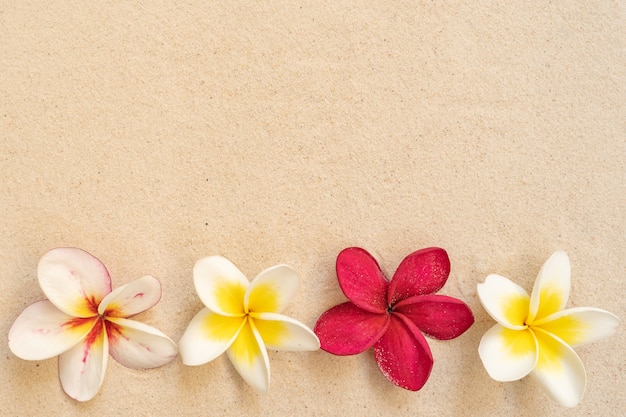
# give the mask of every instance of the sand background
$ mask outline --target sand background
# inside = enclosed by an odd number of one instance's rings
[[[344,300],[334,273],[335,256],[346,246],[362,246],[372,252],[389,275],[411,251],[430,246],[445,247],[452,261],[451,277],[441,293],[464,299],[474,311],[477,323],[460,338],[444,342],[429,340],[436,361],[428,384],[416,394],[394,387],[379,372],[371,351],[350,358],[324,353],[270,352],[272,378],[269,395],[258,395],[245,385],[225,356],[201,367],[184,367],[179,358],[159,370],[132,371],[111,360],[101,392],[89,403],[77,403],[66,396],[59,385],[56,360],[23,362],[0,343],[0,415],[109,416],[258,416],[405,416],[617,416],[624,408],[626,340],[623,325],[615,336],[578,349],[588,372],[588,388],[582,403],[572,411],[550,401],[533,379],[503,384],[489,379],[476,353],[480,337],[493,323],[480,305],[474,288],[491,272],[508,276],[529,290],[542,263],[557,248],[569,252],[574,279],[569,306],[600,306],[625,319],[626,231],[626,5],[617,1],[522,2],[472,1],[313,1],[166,2],[1,1],[0,10],[0,332],[3,336],[26,305],[43,298],[35,272],[40,256],[55,246],[80,246],[107,264],[115,287],[149,273],[161,279],[164,293],[160,304],[138,317],[178,340],[201,304],[193,289],[191,270],[196,259],[217,253],[230,258],[251,278],[268,266],[285,262],[300,272],[301,288],[286,313],[312,326],[324,310]]]

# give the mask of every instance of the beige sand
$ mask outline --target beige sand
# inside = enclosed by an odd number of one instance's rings
[[[475,312],[476,323],[466,334],[450,342],[430,341],[436,363],[429,381],[419,393],[408,392],[390,385],[377,369],[372,352],[341,358],[325,353],[271,352],[271,387],[268,396],[259,396],[244,384],[225,356],[199,368],[184,367],[179,358],[163,368],[144,372],[129,370],[111,360],[101,392],[90,403],[75,403],[60,390],[55,359],[38,362],[21,361],[2,343],[0,415],[185,416],[210,415],[412,416],[616,416],[626,408],[624,397],[625,339],[623,326],[614,337],[578,349],[588,372],[588,388],[582,403],[572,411],[550,401],[533,379],[504,384],[489,379],[477,355],[478,340],[493,323],[479,303],[474,286],[495,271],[530,289],[540,265],[555,249],[567,250],[573,265],[573,286],[569,306],[596,306],[626,318],[624,295],[626,236],[626,111],[626,11],[620,2],[445,2],[233,2],[104,2],[92,7],[80,2],[8,1],[0,4],[0,313],[3,336],[25,306],[43,297],[36,278],[36,262],[48,249],[59,246],[80,246],[104,260],[117,286],[149,273],[161,279],[164,293],[159,305],[138,317],[178,340],[201,304],[192,287],[191,268],[198,258],[216,253],[229,257],[250,277],[272,264],[288,263],[299,271],[303,285],[286,313],[312,326],[325,309],[344,300],[335,279],[334,259],[342,247],[359,245],[373,252],[390,275],[406,253],[427,246],[444,246],[452,260],[452,274],[442,293],[464,299]]]

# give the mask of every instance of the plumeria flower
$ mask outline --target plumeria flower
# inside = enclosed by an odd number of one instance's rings
[[[185,365],[200,365],[213,360],[226,351],[229,358],[235,368],[247,383],[259,392],[264,393],[269,390],[270,370],[267,349],[294,351],[311,351],[319,349],[319,340],[311,330],[303,324],[280,313],[284,310],[297,291],[299,280],[294,270],[286,265],[279,265],[263,270],[251,283],[236,266],[224,257],[212,256],[201,259],[195,264],[193,272],[195,288],[204,307],[190,322],[179,343],[181,357]]]
[[[120,363],[128,368],[139,369],[159,367],[171,361],[177,355],[177,348],[173,341],[157,329],[127,318],[144,311],[155,305],[161,297],[160,281],[151,276],[143,277],[112,291],[110,276],[105,266],[96,258],[83,250],[75,248],[57,248],[46,253],[39,262],[38,269],[39,284],[48,299],[31,304],[16,319],[9,332],[9,347],[16,356],[26,360],[42,360],[58,356],[60,381],[65,392],[71,397],[85,402],[95,396],[103,382],[109,353]]]
[[[479,347],[479,355],[489,375],[497,381],[511,381],[518,380],[529,374],[533,375],[554,399],[565,406],[572,407],[578,404],[582,398],[586,383],[586,374],[581,360],[572,348],[595,341],[614,333],[619,322],[616,316],[604,310],[584,307],[565,309],[570,290],[570,263],[566,252],[556,251],[545,263],[539,272],[530,297],[524,289],[506,278],[495,274],[488,276],[485,282],[477,286],[478,294],[483,307],[497,323],[482,337]]]
[[[474,321],[472,313],[468,306],[456,298],[433,294],[444,286],[450,271],[450,263],[447,253],[442,248],[428,248],[417,251],[404,258],[390,282],[383,274],[376,260],[364,249],[354,247],[345,249],[337,256],[336,269],[339,284],[343,292],[350,301],[338,305],[323,313],[318,320],[314,330],[320,339],[322,349],[336,355],[351,355],[361,353],[373,346],[376,361],[383,374],[394,384],[408,390],[417,391],[426,383],[433,365],[433,358],[429,347],[422,333],[441,340],[456,338],[467,330]]]

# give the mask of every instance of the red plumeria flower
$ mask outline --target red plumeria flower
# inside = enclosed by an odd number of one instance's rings
[[[390,282],[384,275],[376,260],[362,248],[353,247],[345,249],[337,256],[336,269],[340,287],[350,301],[336,306],[323,313],[317,322],[314,331],[320,339],[322,349],[336,355],[355,355],[373,347],[376,361],[381,371],[393,384],[412,391],[420,390],[429,377],[433,364],[431,351],[422,333],[440,340],[456,338],[467,330],[474,322],[473,314],[465,303],[452,297],[433,294],[444,286],[450,271],[450,263],[447,253],[442,248],[426,248],[408,255],[401,263]]]

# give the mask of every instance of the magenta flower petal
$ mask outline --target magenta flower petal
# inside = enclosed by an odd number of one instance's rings
[[[412,253],[405,257],[396,271],[390,283],[387,297],[389,305],[393,305],[399,301],[409,297],[418,295],[431,294],[442,288],[446,281],[450,272],[450,262],[447,254],[445,250],[440,248],[425,248]]]
[[[440,295],[426,295],[407,298],[399,302],[394,308],[394,312],[400,313],[409,319],[424,333],[429,336],[442,340],[446,340],[458,337],[468,329],[474,322],[474,317],[469,307],[462,301],[448,296]]]
[[[374,346],[375,359],[380,369],[387,379],[397,386],[413,391],[421,389],[429,377],[433,364],[433,358],[429,347],[424,337],[413,323],[401,315],[393,314],[386,332]]]
[[[377,314],[360,309],[350,302],[346,302],[330,309],[321,315],[316,324],[314,331],[320,340],[321,348],[326,351],[336,355],[351,355],[363,352],[374,345],[388,329],[390,319],[388,314]]]
[[[355,247],[345,249],[339,253],[336,263],[336,271],[340,287],[347,298],[357,306],[367,311],[374,313],[382,313],[386,311],[387,305],[386,300],[389,283],[383,274],[377,262],[368,252],[361,248]]]
[[[414,391],[420,390],[427,380],[433,367],[433,357],[422,331],[438,339],[451,339],[465,332],[474,322],[472,312],[465,303],[451,297],[431,295],[444,286],[450,271],[450,263],[447,253],[442,248],[428,248],[417,251],[409,255],[402,261],[391,282],[387,281],[375,259],[363,249],[354,247],[343,250],[337,258],[337,274],[341,289],[350,301],[331,308],[319,318],[314,331],[320,340],[322,349],[336,355],[347,355],[358,354],[373,346],[378,366],[387,379],[399,387]]]

